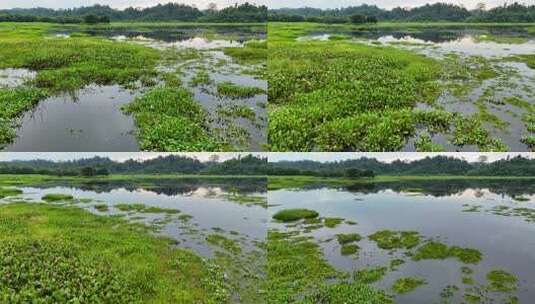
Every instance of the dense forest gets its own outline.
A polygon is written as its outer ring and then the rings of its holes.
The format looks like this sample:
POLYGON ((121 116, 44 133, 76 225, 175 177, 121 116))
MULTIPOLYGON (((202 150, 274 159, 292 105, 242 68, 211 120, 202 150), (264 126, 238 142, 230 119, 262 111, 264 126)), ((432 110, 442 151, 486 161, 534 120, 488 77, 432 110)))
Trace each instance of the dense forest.
POLYGON ((386 10, 373 5, 366 5, 354 6, 336 9, 322 9, 306 7, 302 8, 285 8, 269 10, 269 21, 298 22, 304 21, 313 22, 336 23, 343 23, 352 22, 352 16, 360 16, 371 17, 379 21, 423 22, 428 21, 469 22, 535 22, 535 4, 528 5, 516 2, 492 8, 487 8, 483 1, 475 9, 470 10, 458 5, 443 3, 427 4, 423 6, 412 8, 404 8, 398 7, 391 10, 386 10))
POLYGON ((469 162, 465 160, 453 157, 437 156, 409 162, 405 161, 397 160, 390 163, 382 162, 372 158, 365 158, 355 159, 333 162, 320 162, 307 160, 299 161, 283 161, 274 163, 270 163, 270 175, 301 175, 324 176, 354 176, 395 175, 456 175, 479 176, 535 176, 535 159, 528 159, 520 156, 516 157, 503 159, 495 162, 489 162, 483 155, 478 162, 469 162))
POLYGON ((159 4, 153 7, 141 8, 130 7, 123 10, 114 9, 108 6, 100 5, 68 9, 61 9, 57 10, 46 8, 35 8, 25 9, 17 8, 4 10, 0 10, 0 22, 39 22, 62 23, 92 23, 116 21, 174 21, 197 22, 263 22, 267 21, 267 6, 257 6, 246 2, 240 5, 237 4, 220 9, 214 4, 210 5, 208 9, 202 10, 192 6, 170 2, 166 4, 159 4), (99 18, 98 22, 87 22, 88 16, 99 18))
POLYGON ((203 162, 195 158, 177 155, 168 155, 142 161, 132 159, 122 162, 114 161, 108 158, 97 157, 72 161, 57 162, 46 160, 14 161, 0 162, 0 174, 40 174, 64 176, 89 176, 115 174, 200 174, 223 175, 258 175, 265 174, 267 166, 267 159, 249 155, 220 162, 217 156, 213 156, 209 161, 203 162))

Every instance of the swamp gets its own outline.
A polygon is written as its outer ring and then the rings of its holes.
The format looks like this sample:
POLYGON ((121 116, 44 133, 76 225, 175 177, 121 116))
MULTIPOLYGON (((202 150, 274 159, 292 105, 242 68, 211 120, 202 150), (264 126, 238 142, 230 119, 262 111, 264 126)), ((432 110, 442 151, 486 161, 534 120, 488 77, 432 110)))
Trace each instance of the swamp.
POLYGON ((259 303, 264 301, 265 293, 261 286, 265 278, 265 247, 267 207, 266 179, 261 177, 157 177, 148 175, 135 177, 83 178, 60 178, 27 175, 25 176, 2 176, 0 194, 0 239, 0 275, 3 279, 0 289, 0 303, 28 303, 38 298, 46 303, 102 303, 259 303))
POLYGON ((521 24, 503 23, 490 24, 470 23, 382 23, 366 25, 270 22, 269 27, 268 79, 269 83, 269 119, 268 142, 272 151, 413 151, 421 152, 454 151, 533 151, 535 135, 535 25, 526 23, 521 24))
POLYGON ((269 191, 268 197, 269 228, 267 246, 269 303, 502 303, 529 303, 534 296, 535 276, 528 266, 535 262, 535 244, 532 237, 535 230, 535 189, 532 179, 444 179, 374 181, 340 185, 329 185, 311 182, 299 185, 278 181, 278 187, 269 191))
POLYGON ((248 24, 172 23, 117 23, 93 25, 79 24, 15 23, 5 22, 0 24, 0 143, 4 151, 201 151, 262 151, 266 149, 267 107, 267 82, 265 74, 267 56, 266 25, 261 23, 248 24))

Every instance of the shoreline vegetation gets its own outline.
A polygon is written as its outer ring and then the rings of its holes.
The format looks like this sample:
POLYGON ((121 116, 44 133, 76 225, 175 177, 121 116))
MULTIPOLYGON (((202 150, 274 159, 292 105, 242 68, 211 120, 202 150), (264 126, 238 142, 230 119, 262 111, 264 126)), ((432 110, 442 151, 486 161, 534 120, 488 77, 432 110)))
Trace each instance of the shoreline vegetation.
MULTIPOLYGON (((122 107, 121 112, 124 116, 131 115, 134 119, 134 134, 141 150, 148 151, 236 151, 248 146, 251 139, 249 133, 243 134, 242 142, 230 142, 232 138, 226 134, 243 127, 229 117, 228 130, 222 130, 212 122, 220 118, 216 113, 210 113, 202 101, 195 98, 195 90, 186 83, 186 72, 196 61, 203 64, 208 58, 207 51, 196 49, 174 47, 160 49, 139 43, 107 39, 105 31, 135 30, 141 33, 183 27, 186 31, 204 28, 203 33, 198 35, 210 40, 217 39, 230 40, 239 39, 231 33, 220 33, 217 29, 246 29, 251 37, 265 34, 266 23, 226 23, 158 22, 148 23, 136 21, 105 24, 73 24, 62 25, 47 23, 0 23, 0 43, 5 46, 0 51, 0 70, 25 72, 29 75, 14 86, 0 86, 0 147, 7 146, 15 141, 22 116, 46 99, 62 97, 76 99, 79 93, 92 85, 103 86, 117 86, 121 89, 139 93, 137 97, 122 107), (171 71, 161 72, 161 66, 173 65, 171 71), (94 31, 98 34, 87 34, 94 31)), ((211 68, 215 72, 226 64, 234 64, 233 69, 238 73, 240 69, 253 69, 250 73, 261 76, 267 51, 267 44, 253 39, 246 42, 243 47, 229 47, 217 49, 228 55, 229 59, 220 61, 217 68, 211 68)), ((239 91, 236 98, 244 99, 243 93, 239 91)), ((235 85, 239 89, 251 89, 239 86, 235 85)))
MULTIPOLYGON (((535 23, 454 23, 450 22, 430 23, 326 24, 305 22, 270 22, 268 26, 270 50, 268 58, 269 99, 269 122, 268 140, 271 151, 366 151, 385 152, 406 149, 417 152, 435 152, 472 147, 482 152, 503 152, 518 147, 528 150, 534 150, 532 118, 535 108, 529 103, 534 90, 525 86, 525 96, 516 91, 504 97, 496 93, 505 90, 501 84, 522 74, 517 70, 501 66, 524 62, 528 68, 535 68, 531 55, 519 55, 496 58, 449 53, 435 56, 426 55, 409 48, 420 46, 432 51, 435 45, 394 43, 383 44, 373 40, 351 38, 352 31, 400 29, 410 32, 436 28, 480 28, 486 31, 496 27, 513 28, 532 33, 535 23), (510 135, 513 122, 521 118, 517 142, 508 141, 503 138, 510 135), (447 107, 456 107, 455 102, 470 101, 475 111, 452 110, 447 107), (328 33, 325 39, 306 39, 309 34, 328 33), (496 115, 492 104, 504 105, 496 115), (507 116, 515 110, 514 119, 507 116), (475 100, 469 99, 474 90, 475 100), (478 96, 477 89, 484 91, 478 96)), ((510 43, 523 43, 528 39, 519 37, 508 39, 489 33, 481 36, 483 40, 510 43)))
POLYGON ((444 181, 467 180, 481 181, 504 180, 535 180, 535 176, 474 176, 452 175, 415 175, 409 176, 379 175, 372 178, 358 178, 336 177, 325 177, 305 176, 301 175, 299 176, 268 176, 268 190, 280 190, 284 189, 301 188, 313 185, 320 185, 334 187, 340 187, 361 184, 384 183, 410 181, 444 181))

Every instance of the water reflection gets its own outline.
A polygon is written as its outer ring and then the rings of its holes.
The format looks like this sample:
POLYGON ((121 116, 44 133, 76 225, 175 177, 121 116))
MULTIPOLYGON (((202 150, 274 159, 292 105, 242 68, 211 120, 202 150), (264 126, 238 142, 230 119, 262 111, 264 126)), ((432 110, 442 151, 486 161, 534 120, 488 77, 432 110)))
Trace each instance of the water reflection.
MULTIPOLYGON (((452 303, 462 303, 464 294, 482 284, 486 284, 486 275, 489 271, 499 269, 507 271, 518 277, 519 289, 513 294, 519 298, 519 303, 528 303, 535 295, 535 274, 528 265, 535 263, 535 224, 530 219, 535 213, 535 190, 532 181, 516 181, 512 180, 484 181, 469 180, 457 181, 444 180, 411 182, 360 184, 348 187, 334 187, 316 186, 305 189, 269 191, 270 216, 282 209, 303 208, 317 211, 321 217, 339 217, 357 224, 350 225, 345 222, 331 228, 324 226, 309 230, 305 229, 305 224, 286 224, 270 221, 269 228, 285 231, 300 231, 302 236, 309 236, 319 244, 326 259, 338 269, 347 272, 387 265, 394 259, 401 259, 405 262, 395 270, 389 270, 383 279, 373 285, 392 293, 391 286, 399 278, 416 277, 425 279, 428 283, 407 294, 395 295, 395 303, 416 304, 439 303, 444 287, 456 285, 460 290, 449 299, 452 303), (454 258, 419 260, 413 260, 406 250, 382 250, 368 236, 385 229, 393 231, 416 231, 425 239, 432 239, 447 245, 478 250, 483 258, 479 263, 467 265, 454 258), (356 255, 343 255, 336 234, 358 233, 363 239, 357 242, 360 249, 356 255), (467 266, 473 270, 473 284, 465 284, 462 266, 467 266), (516 213, 496 212, 510 209, 522 210, 516 213)), ((504 303, 508 295, 490 292, 485 294, 491 303, 504 303)))

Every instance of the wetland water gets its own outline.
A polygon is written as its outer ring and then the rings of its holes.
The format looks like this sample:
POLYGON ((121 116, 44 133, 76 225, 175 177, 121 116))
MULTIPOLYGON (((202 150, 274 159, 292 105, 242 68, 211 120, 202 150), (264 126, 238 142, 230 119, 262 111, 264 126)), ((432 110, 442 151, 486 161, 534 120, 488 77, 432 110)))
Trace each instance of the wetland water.
MULTIPOLYGON (((249 151, 265 150, 267 121, 266 106, 268 96, 264 93, 242 98, 229 98, 217 93, 217 85, 225 81, 240 86, 255 87, 267 92, 267 81, 259 76, 258 71, 264 68, 265 62, 251 64, 238 62, 223 52, 223 47, 243 47, 247 41, 265 39, 267 32, 250 27, 226 26, 185 28, 164 26, 140 30, 131 28, 82 30, 78 29, 66 30, 60 28, 50 32, 51 38, 60 39, 69 39, 74 32, 101 37, 123 43, 138 43, 164 52, 172 50, 178 53, 185 52, 193 56, 187 58, 181 56, 160 63, 158 69, 160 73, 174 73, 179 76, 183 85, 194 95, 194 99, 206 109, 209 115, 210 126, 219 138, 230 143, 237 149, 249 151), (207 82, 192 84, 191 79, 200 72, 207 74, 207 82), (246 117, 232 114, 236 107, 244 108, 253 114, 246 117)), ((4 149, 8 151, 140 151, 135 135, 136 129, 132 117, 124 113, 122 107, 145 93, 152 86, 161 84, 162 80, 159 76, 135 88, 122 88, 118 86, 100 86, 94 85, 76 92, 59 96, 54 96, 42 101, 33 111, 28 112, 22 117, 15 142, 4 149)), ((34 74, 19 70, 8 69, 0 71, 0 85, 13 86, 22 84, 23 79, 34 77, 34 74)))
POLYGON ((317 211, 320 217, 343 218, 343 222, 333 228, 308 226, 303 222, 282 223, 274 220, 269 224, 270 228, 282 231, 298 231, 300 236, 310 236, 314 242, 319 244, 325 258, 339 270, 350 273, 360 270, 389 265, 395 259, 400 259, 404 262, 395 269, 390 269, 374 286, 394 295, 395 303, 460 303, 467 299, 467 295, 477 295, 479 300, 469 303, 512 303, 505 300, 517 296, 520 303, 529 303, 535 296, 535 274, 530 266, 535 262, 535 188, 532 182, 441 181, 437 182, 415 182, 359 185, 347 188, 312 187, 298 190, 269 191, 270 217, 282 209, 301 208, 317 211), (478 250, 482 255, 481 261, 474 263, 464 263, 455 258, 415 260, 411 258, 418 249, 382 249, 368 237, 380 230, 417 232, 424 239, 430 239, 447 245, 478 250), (486 274, 493 270, 503 270, 517 277, 516 291, 506 292, 489 291, 486 287, 486 274), (360 248, 356 254, 341 255, 341 245, 337 242, 336 234, 358 233, 363 238, 356 243, 360 248), (416 277, 426 280, 425 284, 408 293, 396 295, 391 288, 395 281, 405 277, 416 277), (448 287, 452 294, 446 298, 448 287))
MULTIPOLYGON (((500 139, 511 151, 530 151, 531 147, 522 140, 533 135, 533 130, 528 121, 535 105, 535 70, 529 67, 526 63, 518 61, 515 56, 535 54, 535 33, 520 27, 443 27, 387 28, 352 30, 312 30, 308 35, 297 39, 302 40, 317 40, 336 40, 339 36, 372 46, 391 46, 404 49, 436 59, 443 62, 446 70, 450 69, 440 83, 447 87, 433 104, 418 104, 417 108, 430 109, 438 109, 459 113, 465 117, 474 116, 482 120, 484 128, 488 130, 492 138, 500 139), (484 76, 476 76, 481 70, 492 71, 484 76)), ((479 147, 470 145, 456 146, 451 142, 450 134, 436 133, 430 134, 433 142, 442 145, 446 151, 477 151, 479 147)), ((402 151, 415 151, 414 141, 419 135, 408 141, 402 151)))
POLYGON ((114 215, 122 216, 133 222, 140 222, 155 228, 156 233, 174 239, 179 247, 191 248, 203 256, 212 256, 214 248, 204 240, 209 234, 220 233, 236 240, 250 250, 256 249, 256 242, 263 242, 266 234, 265 179, 255 179, 215 180, 211 181, 191 179, 146 181, 142 183, 128 182, 119 182, 80 184, 58 183, 39 186, 21 186, 22 195, 3 199, 4 204, 14 201, 41 202, 46 194, 60 194, 71 195, 75 200, 55 202, 59 204, 74 205, 96 214, 105 216, 114 215), (247 197, 251 201, 240 201, 247 197), (134 209, 127 206, 139 205, 134 209), (157 208, 150 211, 151 206, 157 208))

